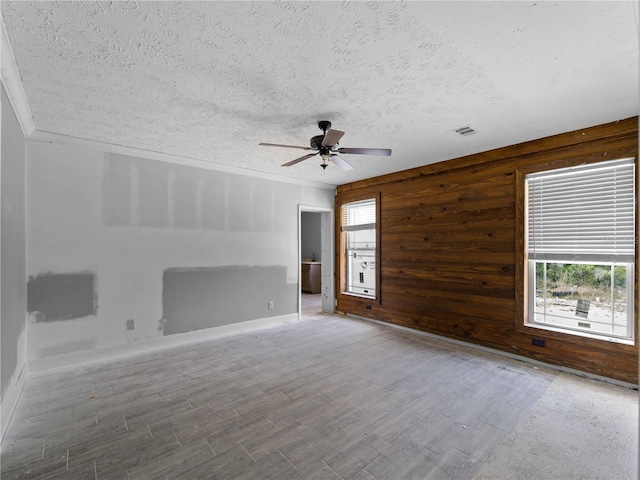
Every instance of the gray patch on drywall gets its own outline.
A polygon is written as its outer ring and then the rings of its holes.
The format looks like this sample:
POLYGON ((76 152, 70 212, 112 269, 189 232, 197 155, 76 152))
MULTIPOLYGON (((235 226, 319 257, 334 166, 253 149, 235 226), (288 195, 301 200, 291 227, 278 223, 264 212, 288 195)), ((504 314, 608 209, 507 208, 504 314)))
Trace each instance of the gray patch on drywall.
POLYGON ((45 322, 78 318, 96 314, 97 304, 94 273, 67 273, 63 274, 45 274, 29 278, 27 284, 27 309, 29 313, 39 312, 32 317, 38 322, 45 322))
POLYGON ((67 354, 75 352, 94 349, 95 347, 95 342, 89 341, 77 341, 44 348, 40 349, 38 353, 39 354, 39 358, 43 358, 58 355, 67 354))
POLYGON ((175 167, 174 221, 174 227, 184 229, 193 229, 198 228, 198 213, 200 208, 198 204, 201 200, 201 188, 198 187, 200 180, 200 176, 195 169, 181 168, 175 167))
POLYGON ((275 199, 272 195, 273 188, 269 186, 263 181, 254 181, 252 187, 252 205, 253 209, 252 220, 252 230, 260 232, 271 232, 273 228, 274 218, 274 213, 272 207, 274 203, 275 199))
POLYGON ((300 186, 287 184, 283 184, 277 191, 275 201, 275 230, 278 232, 294 232, 297 230, 298 212, 297 214, 299 193, 300 186))
POLYGON ((159 162, 137 161, 138 174, 139 216, 139 225, 145 227, 168 227, 169 188, 169 179, 170 165, 159 162))
POLYGON ((230 231, 251 231, 251 217, 252 211, 251 184, 249 180, 239 177, 234 177, 231 182, 228 193, 229 201, 227 205, 229 209, 229 217, 228 222, 230 231))
POLYGON ((165 270, 163 277, 163 303, 164 335, 168 335, 263 318, 295 313, 297 309, 297 284, 286 284, 287 270, 285 266, 226 266, 207 268, 173 268, 165 270), (273 309, 268 308, 269 302, 273 302, 273 309))
POLYGON ((131 222, 131 203, 132 199, 131 186, 131 163, 127 157, 112 155, 107 155, 104 162, 103 175, 103 220, 106 225, 117 226, 128 226, 131 222))
POLYGON ((203 184, 201 201, 202 223, 203 228, 217 230, 227 230, 225 211, 227 210, 226 201, 226 177, 216 172, 209 172, 203 184))
POLYGON ((296 231, 297 207, 301 192, 299 186, 290 184, 162 162, 110 153, 106 155, 103 170, 103 220, 106 225, 119 226, 189 229, 203 229, 238 232, 280 233, 296 231))

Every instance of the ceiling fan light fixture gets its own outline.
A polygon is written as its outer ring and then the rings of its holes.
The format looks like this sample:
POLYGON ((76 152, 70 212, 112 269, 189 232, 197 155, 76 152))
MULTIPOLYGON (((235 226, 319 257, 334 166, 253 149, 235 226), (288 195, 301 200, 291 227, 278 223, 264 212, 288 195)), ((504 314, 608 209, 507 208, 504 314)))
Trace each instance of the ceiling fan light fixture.
POLYGON ((331 154, 330 159, 331 157, 331 161, 341 169, 345 171, 352 170, 353 166, 338 154, 331 154))

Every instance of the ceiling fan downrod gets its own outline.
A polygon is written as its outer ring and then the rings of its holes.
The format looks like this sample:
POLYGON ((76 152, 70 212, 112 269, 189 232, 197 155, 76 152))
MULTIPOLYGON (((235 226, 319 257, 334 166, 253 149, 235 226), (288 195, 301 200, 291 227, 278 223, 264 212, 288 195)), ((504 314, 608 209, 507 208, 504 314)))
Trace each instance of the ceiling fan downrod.
POLYGON ((318 127, 323 131, 323 135, 319 135, 312 138, 310 143, 312 148, 318 149, 320 155, 322 159, 321 167, 324 171, 328 166, 330 159, 331 147, 325 146, 323 143, 326 136, 327 130, 331 129, 331 122, 329 121, 323 120, 318 122, 318 127))

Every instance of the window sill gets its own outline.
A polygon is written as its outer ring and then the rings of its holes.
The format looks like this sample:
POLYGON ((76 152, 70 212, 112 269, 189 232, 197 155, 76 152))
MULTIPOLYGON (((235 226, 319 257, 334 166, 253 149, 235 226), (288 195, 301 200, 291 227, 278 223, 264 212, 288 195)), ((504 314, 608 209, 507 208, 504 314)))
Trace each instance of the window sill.
POLYGON ((370 300, 376 300, 376 296, 375 295, 371 296, 362 294, 347 292, 341 292, 341 295, 352 297, 365 299, 370 300))
POLYGON ((635 341, 632 339, 625 339, 603 335, 591 334, 587 332, 572 330, 545 325, 532 323, 525 323, 523 327, 548 331, 587 338, 615 343, 633 346, 635 341))

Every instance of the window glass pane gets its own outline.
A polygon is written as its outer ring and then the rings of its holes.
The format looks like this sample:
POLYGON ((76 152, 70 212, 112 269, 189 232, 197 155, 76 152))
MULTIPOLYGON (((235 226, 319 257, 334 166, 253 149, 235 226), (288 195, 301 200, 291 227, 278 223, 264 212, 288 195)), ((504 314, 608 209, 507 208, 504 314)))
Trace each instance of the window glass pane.
POLYGON ((536 262, 535 265, 535 307, 534 311, 535 315, 535 321, 543 323, 545 322, 544 314, 546 305, 545 302, 546 298, 545 293, 545 264, 542 262, 536 262))
POLYGON ((532 261, 530 266, 535 269, 534 281, 535 287, 535 301, 533 322, 541 324, 600 335, 624 338, 632 338, 632 327, 628 322, 628 279, 631 265, 579 263, 567 263, 532 261))
POLYGON ((629 320, 627 297, 628 293, 627 282, 629 275, 626 267, 620 266, 614 266, 614 280, 613 287, 614 307, 613 311, 614 317, 614 334, 619 335, 625 335, 626 332, 631 329, 627 323, 629 320))

